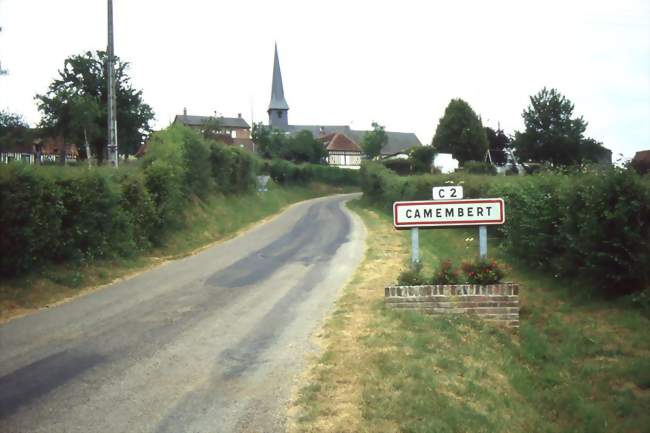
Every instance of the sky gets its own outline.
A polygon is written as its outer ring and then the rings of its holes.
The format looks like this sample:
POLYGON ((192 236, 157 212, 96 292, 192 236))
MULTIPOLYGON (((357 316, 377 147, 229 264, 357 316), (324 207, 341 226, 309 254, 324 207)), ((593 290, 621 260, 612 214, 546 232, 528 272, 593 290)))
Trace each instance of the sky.
MULTIPOLYGON (((274 45, 277 41, 291 124, 349 124, 355 129, 368 129, 374 120, 392 131, 415 132, 422 143, 429 144, 445 108, 452 98, 464 98, 480 116, 485 126, 503 128, 508 135, 524 128, 521 114, 532 96, 545 86, 557 89, 575 104, 574 113, 589 122, 586 134, 613 150, 613 159, 631 158, 636 151, 650 149, 650 0, 588 1, 507 1, 503 0, 480 1, 290 1, 114 0, 115 54, 129 62, 132 82, 156 112, 155 129, 166 127, 186 106, 189 114, 235 116, 240 112, 249 123, 268 120, 274 45)), ((40 118, 33 96, 45 92, 68 56, 107 47, 106 0, 0 0, 0 61, 9 74, 0 77, 0 108, 21 114, 33 126, 40 118)))

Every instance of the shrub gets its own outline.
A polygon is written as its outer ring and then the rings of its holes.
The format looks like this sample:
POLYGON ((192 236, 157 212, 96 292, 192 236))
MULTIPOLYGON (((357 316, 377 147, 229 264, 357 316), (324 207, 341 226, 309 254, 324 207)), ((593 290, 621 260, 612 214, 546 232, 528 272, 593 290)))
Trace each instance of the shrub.
POLYGON ((32 167, 21 164, 0 166, 0 252, 0 274, 10 276, 24 272, 52 257, 61 236, 61 216, 65 210, 61 201, 60 192, 52 180, 41 175, 32 167))
POLYGON ((502 265, 495 261, 494 260, 490 261, 483 259, 478 259, 480 260, 463 262, 461 268, 465 276, 467 283, 472 284, 499 284, 505 275, 502 265))
MULTIPOLYGON (((181 223, 181 213, 184 203, 181 180, 179 172, 168 163, 164 161, 155 161, 144 169, 145 183, 147 189, 155 206, 156 214, 156 218, 155 231, 162 235, 171 228, 178 227, 181 223)), ((162 241, 159 237, 158 242, 162 241)))
POLYGON ((463 166, 463 170, 467 173, 472 174, 481 174, 496 175, 496 168, 492 165, 486 162, 474 161, 466 161, 463 166))
POLYGON ((183 140, 182 144, 183 148, 184 178, 184 182, 185 188, 188 193, 193 193, 198 196, 204 198, 213 188, 214 184, 210 162, 210 149, 207 143, 197 132, 184 128, 183 131, 183 140))
POLYGON ((139 250, 145 250, 150 247, 152 243, 156 241, 157 236, 158 218, 154 202, 145 184, 145 180, 143 174, 137 173, 138 174, 126 176, 120 181, 122 193, 122 207, 129 217, 132 230, 135 247, 139 250))
POLYGON ((397 284, 401 286, 406 286, 425 285, 428 283, 426 279, 421 272, 422 266, 420 263, 416 263, 416 264, 402 271, 399 275, 397 280, 397 284))
POLYGON ((412 165, 410 160, 406 159, 389 159, 383 161, 382 164, 387 168, 399 175, 410 175, 412 172, 412 165))
POLYGON ((435 272, 432 278, 431 283, 435 285, 441 285, 458 284, 460 281, 460 277, 458 269, 455 269, 452 262, 449 260, 445 260, 440 263, 439 268, 435 272))

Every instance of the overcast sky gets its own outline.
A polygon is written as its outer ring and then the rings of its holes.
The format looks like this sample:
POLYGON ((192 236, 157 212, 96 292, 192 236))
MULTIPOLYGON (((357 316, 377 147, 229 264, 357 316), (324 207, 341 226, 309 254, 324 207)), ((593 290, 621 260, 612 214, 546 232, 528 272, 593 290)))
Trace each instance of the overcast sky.
MULTIPOLYGON (((235 116, 241 112, 248 122, 268 121, 266 111, 269 103, 274 41, 278 43, 286 99, 290 107, 289 120, 291 124, 349 124, 356 129, 366 129, 374 119, 392 131, 414 131, 423 143, 430 143, 437 124, 451 98, 464 98, 482 118, 484 125, 496 128, 498 121, 508 134, 524 128, 521 114, 531 96, 544 86, 556 88, 575 104, 575 112, 590 122, 586 133, 617 153, 632 157, 635 151, 650 148, 650 0, 586 1, 371 1, 288 1, 114 0, 115 54, 131 63, 130 76, 156 114, 155 128, 163 128, 186 106, 189 114, 235 116)), ((0 61, 9 74, 0 78, 0 108, 20 113, 32 125, 40 120, 33 96, 45 92, 67 56, 106 47, 106 0, 0 0, 0 61)))

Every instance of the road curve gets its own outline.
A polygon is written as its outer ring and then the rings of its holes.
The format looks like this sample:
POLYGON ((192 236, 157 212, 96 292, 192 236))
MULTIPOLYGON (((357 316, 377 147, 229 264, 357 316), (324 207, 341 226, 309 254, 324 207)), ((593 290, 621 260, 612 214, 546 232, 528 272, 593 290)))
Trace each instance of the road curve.
POLYGON ((363 257, 364 225, 343 204, 355 195, 339 195, 307 201, 293 206, 274 219, 238 237, 181 260, 175 261, 70 302, 0 325, 0 433, 57 432, 109 433, 128 432, 178 433, 183 432, 279 432, 285 430, 285 407, 295 373, 300 371, 306 353, 314 349, 308 339, 331 306, 338 291, 363 257))

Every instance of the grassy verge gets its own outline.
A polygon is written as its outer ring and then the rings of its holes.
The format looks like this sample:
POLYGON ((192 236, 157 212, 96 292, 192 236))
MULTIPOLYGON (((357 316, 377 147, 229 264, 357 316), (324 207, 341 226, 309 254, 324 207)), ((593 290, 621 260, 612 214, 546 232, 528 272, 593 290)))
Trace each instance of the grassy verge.
POLYGON ((88 263, 69 263, 47 266, 15 279, 7 280, 0 280, 0 322, 29 311, 56 303, 117 279, 151 267, 164 261, 188 255, 207 245, 233 237, 242 230, 278 212, 290 204, 310 198, 340 192, 347 192, 347 189, 314 183, 307 187, 295 186, 282 188, 272 185, 267 193, 253 193, 237 196, 225 196, 217 195, 210 197, 204 201, 194 200, 185 210, 185 224, 164 240, 164 246, 150 251, 145 255, 111 260, 101 260, 88 263))
MULTIPOLYGON (((354 278, 346 288, 321 336, 323 353, 310 370, 306 385, 298 394, 292 413, 291 432, 645 432, 650 424, 650 321, 639 312, 619 304, 585 297, 583 288, 513 266, 510 279, 522 284, 522 313, 520 330, 514 333, 467 318, 435 318, 414 313, 392 312, 383 308, 383 287, 393 282, 408 258, 408 232, 394 232, 388 215, 358 203, 352 206, 362 217, 368 229, 368 253, 354 278)), ((475 253, 476 241, 466 242, 476 231, 455 230, 421 230, 421 249, 425 265, 432 267, 441 259, 467 256, 475 253)))

